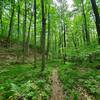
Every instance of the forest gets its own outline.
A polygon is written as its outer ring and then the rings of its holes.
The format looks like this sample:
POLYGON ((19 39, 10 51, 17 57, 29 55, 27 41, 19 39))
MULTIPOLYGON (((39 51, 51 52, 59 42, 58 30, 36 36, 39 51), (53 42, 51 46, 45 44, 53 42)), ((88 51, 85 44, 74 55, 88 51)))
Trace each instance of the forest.
POLYGON ((0 100, 100 100, 100 0, 0 0, 0 100))

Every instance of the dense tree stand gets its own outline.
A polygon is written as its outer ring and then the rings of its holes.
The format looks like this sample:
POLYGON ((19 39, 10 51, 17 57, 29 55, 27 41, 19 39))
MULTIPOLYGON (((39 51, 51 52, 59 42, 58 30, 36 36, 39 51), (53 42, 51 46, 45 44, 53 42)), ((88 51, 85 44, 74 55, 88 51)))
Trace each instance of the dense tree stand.
POLYGON ((0 100, 100 100, 100 41, 100 0, 0 0, 0 100))

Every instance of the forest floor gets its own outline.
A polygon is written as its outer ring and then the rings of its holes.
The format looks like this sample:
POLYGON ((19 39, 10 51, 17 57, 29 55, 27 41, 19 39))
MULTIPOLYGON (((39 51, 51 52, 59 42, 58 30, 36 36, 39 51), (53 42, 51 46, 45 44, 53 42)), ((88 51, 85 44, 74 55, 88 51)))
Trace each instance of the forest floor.
POLYGON ((78 64, 77 66, 72 63, 67 62, 66 64, 62 64, 58 70, 60 81, 62 82, 63 86, 63 88, 66 94, 65 96, 65 100, 100 100, 100 70, 95 68, 96 64, 95 66, 95 63, 93 63, 89 65, 89 64, 83 67, 82 65, 82 67, 78 67, 78 64))
MULTIPOLYGON (((10 48, 8 48, 0 47, 0 65, 6 64, 7 65, 11 64, 20 63, 20 64, 24 62, 22 62, 23 60, 23 54, 21 50, 20 49, 18 53, 16 50, 18 49, 16 48, 17 46, 16 47, 14 46, 10 48), (19 56, 18 60, 17 57, 17 56, 19 56), (16 54, 20 53, 19 54, 19 55, 16 54)), ((34 50, 33 52, 31 48, 30 51, 31 52, 27 55, 26 53, 25 59, 25 63, 29 64, 30 62, 32 64, 33 63, 34 53, 33 54, 34 50)), ((37 57, 37 60, 39 60, 41 56, 40 55, 39 53, 36 53, 37 57)))
POLYGON ((54 69, 52 73, 52 78, 51 76, 52 84, 52 96, 50 100, 64 100, 63 88, 62 88, 59 78, 58 74, 58 70, 56 69, 54 69))
MULTIPOLYGON (((6 49, 0 47, 0 100, 17 100, 18 99, 13 98, 13 99, 11 97, 15 96, 15 92, 16 94, 18 92, 20 96, 23 94, 24 95, 26 100, 31 100, 26 98, 32 93, 33 98, 34 96, 33 100, 40 100, 41 96, 43 96, 45 100, 64 100, 65 97, 65 100, 100 100, 100 70, 95 66, 100 65, 100 60, 98 61, 93 61, 92 63, 86 62, 82 64, 78 64, 76 65, 72 62, 66 62, 66 64, 63 64, 63 61, 60 59, 53 59, 53 61, 48 61, 48 63, 46 63, 46 67, 44 73, 44 78, 42 79, 40 78, 41 66, 41 61, 38 60, 36 69, 33 68, 33 54, 30 54, 30 56, 26 58, 28 63, 22 64, 24 63, 16 63, 17 57, 17 53, 15 48, 6 49), (30 93, 30 86, 33 92, 30 93), (10 97, 12 99, 6 99, 10 97), (4 99, 1 98, 5 97, 4 98, 4 99), (17 90, 18 87, 18 91, 17 90)), ((38 57, 40 57, 39 53, 38 55, 37 53, 38 57)))

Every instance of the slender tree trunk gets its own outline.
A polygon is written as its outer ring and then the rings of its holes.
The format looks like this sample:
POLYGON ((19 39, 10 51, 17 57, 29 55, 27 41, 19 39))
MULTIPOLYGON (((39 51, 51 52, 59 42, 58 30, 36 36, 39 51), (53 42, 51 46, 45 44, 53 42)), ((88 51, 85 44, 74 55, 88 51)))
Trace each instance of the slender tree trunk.
POLYGON ((27 54, 29 57, 29 46, 30 36, 30 32, 32 20, 33 14, 31 12, 30 25, 29 23, 28 34, 26 44, 26 50, 27 48, 26 52, 27 50, 27 54))
POLYGON ((63 29, 63 25, 61 21, 60 26, 59 30, 60 28, 59 35, 59 50, 60 58, 62 56, 63 48, 64 45, 62 44, 64 43, 63 40, 63 33, 62 35, 63 29))
POLYGON ((64 43, 63 40, 64 42, 63 34, 62 34, 64 29, 63 24, 62 22, 61 25, 61 44, 62 56, 63 58, 63 51, 64 43))
POLYGON ((9 43, 9 47, 11 44, 11 40, 10 40, 12 29, 13 23, 14 11, 15 5, 15 1, 13 1, 12 4, 12 11, 11 15, 9 28, 7 40, 7 48, 9 43))
POLYGON ((1 34, 3 34, 3 27, 2 24, 3 26, 2 22, 2 18, 3 10, 2 12, 3 8, 3 0, 1 0, 0 3, 0 24, 1 34))
POLYGON ((23 26, 23 64, 25 61, 25 52, 26 44, 25 46, 26 34, 26 21, 27 13, 27 9, 26 4, 27 4, 26 0, 25 1, 25 5, 24 3, 25 9, 24 13, 23 26))
POLYGON ((84 26, 86 37, 87 44, 91 43, 90 42, 90 38, 89 33, 87 27, 87 21, 85 12, 84 8, 84 4, 83 0, 82 1, 82 8, 84 20, 84 26))
POLYGON ((61 36, 62 38, 61 33, 61 25, 60 23, 59 30, 59 45, 58 43, 59 51, 59 57, 61 57, 61 50, 62 40, 61 36))
POLYGON ((100 16, 98 10, 98 8, 96 4, 96 0, 91 0, 92 7, 95 17, 96 21, 95 22, 97 31, 98 37, 98 42, 100 46, 100 16))
MULTIPOLYGON (((18 0, 18 34, 17 37, 19 41, 20 28, 20 0, 18 0)), ((19 59, 19 51, 18 49, 17 56, 17 62, 19 59)), ((19 48, 19 42, 18 40, 18 44, 17 48, 19 48)))
POLYGON ((36 4, 36 0, 34 0, 34 67, 36 67, 36 58, 37 60, 36 55, 36 12, 37 14, 36 6, 37 8, 36 4))
POLYGON ((50 5, 49 3, 48 14, 48 35, 47 48, 47 60, 49 58, 49 54, 50 42, 50 5))
POLYGON ((59 55, 61 52, 60 53, 61 49, 60 51, 61 41, 61 33, 59 28, 59 41, 58 45, 59 49, 59 55))
POLYGON ((54 34, 54 38, 55 36, 54 41, 54 45, 55 43, 54 48, 54 52, 55 50, 54 54, 55 56, 53 57, 56 57, 57 53, 57 41, 56 34, 54 34))
POLYGON ((85 45, 86 41, 86 35, 85 37, 86 33, 85 35, 84 25, 82 25, 82 29, 83 37, 84 44, 82 45, 85 45))
MULTIPOLYGON (((77 45, 74 34, 72 31, 72 38, 73 44, 75 48, 76 49, 77 49, 77 45)), ((75 33, 76 35, 76 32, 75 33)))
POLYGON ((66 61, 66 27, 64 22, 64 65, 66 61))
POLYGON ((20 0, 18 0, 18 33, 17 37, 18 35, 18 40, 19 40, 20 28, 20 0))
POLYGON ((46 25, 46 21, 44 7, 44 0, 41 0, 42 12, 42 33, 41 37, 42 35, 41 40, 41 44, 42 58, 42 67, 41 71, 44 71, 45 65, 45 37, 46 25))

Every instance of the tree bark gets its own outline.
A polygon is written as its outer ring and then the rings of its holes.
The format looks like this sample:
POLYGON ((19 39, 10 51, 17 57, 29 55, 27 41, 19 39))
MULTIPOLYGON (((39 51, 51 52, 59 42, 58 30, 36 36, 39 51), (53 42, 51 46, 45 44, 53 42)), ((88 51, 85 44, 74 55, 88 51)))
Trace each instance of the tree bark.
POLYGON ((49 54, 50 42, 50 5, 49 3, 48 14, 48 35, 47 48, 47 60, 49 58, 49 54))
POLYGON ((30 32, 32 20, 33 14, 31 12, 30 24, 29 22, 28 34, 26 43, 27 55, 28 57, 29 55, 29 46, 30 36, 30 32))
POLYGON ((3 8, 3 0, 1 0, 0 3, 0 24, 1 34, 3 34, 3 27, 2 20, 2 16, 3 10, 2 12, 3 8))
POLYGON ((36 67, 36 58, 37 60, 36 55, 36 25, 37 27, 36 22, 36 17, 37 11, 36 6, 37 8, 36 3, 37 3, 36 0, 34 0, 34 67, 36 67))
POLYGON ((26 24, 27 12, 27 5, 26 7, 27 2, 26 1, 28 0, 25 0, 24 4, 25 8, 23 21, 23 64, 25 61, 25 52, 26 44, 25 46, 26 34, 26 24))
POLYGON ((64 59, 64 65, 66 61, 66 27, 64 22, 64 57, 63 55, 64 59))
POLYGON ((12 11, 10 21, 8 34, 7 41, 7 46, 8 48, 8 44, 10 47, 11 43, 10 39, 12 30, 13 22, 14 13, 15 5, 15 1, 11 2, 12 4, 12 11))
POLYGON ((96 1, 95 0, 91 0, 92 8, 95 16, 95 20, 97 21, 95 21, 97 33, 98 35, 98 42, 100 46, 100 16, 98 10, 98 6, 97 8, 96 1))
POLYGON ((61 49, 62 43, 62 39, 61 30, 62 32, 61 28, 61 24, 60 22, 59 29, 59 41, 58 45, 59 49, 58 54, 59 52, 59 57, 61 57, 61 49))
POLYGON ((44 7, 44 0, 41 0, 42 14, 42 31, 41 40, 41 44, 42 58, 42 66, 41 71, 44 71, 45 65, 45 37, 46 25, 46 21, 44 7))
MULTIPOLYGON (((19 41, 20 28, 20 0, 18 0, 18 32, 17 37, 19 41)), ((19 49, 17 55, 17 61, 19 58, 19 49)), ((19 48, 19 42, 18 40, 18 44, 17 48, 19 48)))
POLYGON ((83 0, 82 1, 82 8, 84 20, 84 28, 86 36, 85 34, 86 38, 86 41, 88 45, 90 42, 90 38, 89 33, 87 27, 87 21, 85 11, 84 7, 84 3, 83 0))

